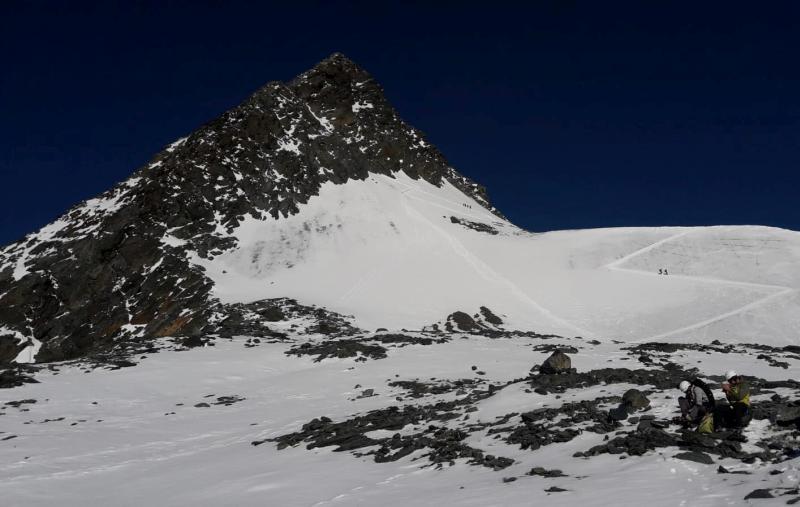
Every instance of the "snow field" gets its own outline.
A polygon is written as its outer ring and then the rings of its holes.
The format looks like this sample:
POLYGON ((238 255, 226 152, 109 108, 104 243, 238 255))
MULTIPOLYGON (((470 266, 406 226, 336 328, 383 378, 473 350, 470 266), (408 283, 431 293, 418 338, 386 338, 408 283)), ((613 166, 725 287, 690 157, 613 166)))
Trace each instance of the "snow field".
MULTIPOLYGON (((532 350, 532 345, 559 341, 518 338, 493 340, 474 336, 441 344, 390 348, 388 358, 360 363, 347 358, 320 361, 283 355, 289 344, 266 344, 244 349, 243 339, 219 340, 217 346, 181 352, 168 351, 149 356, 136 367, 87 373, 78 365, 58 365, 58 372, 43 370, 37 376, 43 382, 3 391, 0 405, 12 400, 35 399, 37 403, 2 409, 2 431, 17 438, 0 442, 0 493, 6 506, 71 505, 93 502, 102 505, 321 505, 525 505, 542 500, 552 505, 607 505, 611 497, 616 505, 679 505, 740 505, 742 498, 766 477, 771 487, 797 477, 796 469, 774 477, 766 475, 774 467, 721 459, 721 465, 753 472, 747 476, 718 476, 714 467, 674 459, 677 449, 668 448, 640 457, 598 456, 586 459, 571 456, 602 442, 602 435, 586 432, 569 442, 528 452, 476 432, 467 443, 518 462, 501 472, 459 463, 435 471, 425 459, 414 461, 419 452, 397 462, 381 464, 328 448, 306 450, 303 445, 281 451, 269 442, 253 448, 250 442, 295 431, 312 419, 323 415, 336 420, 390 405, 453 399, 454 393, 397 402, 393 399, 404 392, 386 385, 392 380, 484 378, 496 385, 523 377, 549 354, 532 350), (548 479, 523 475, 533 466, 562 469, 569 477, 548 479), (217 397, 233 395, 246 399, 228 406, 213 404, 217 397), (378 396, 356 399, 357 395, 370 387, 378 396), (569 490, 558 494, 543 491, 553 485, 569 490), (519 480, 504 485, 502 477, 516 476, 519 480), (213 403, 207 408, 193 407, 200 402, 213 403), (481 376, 471 369, 473 365, 486 374, 481 376)), ((470 421, 492 422, 500 415, 607 395, 620 395, 631 385, 621 384, 569 390, 559 397, 524 392, 524 384, 513 384, 480 402, 470 421)), ((579 340, 560 340, 581 348, 572 362, 580 371, 602 367, 644 367, 611 343, 592 346, 579 340)), ((742 372, 765 377, 772 370, 784 378, 790 373, 751 356, 728 354, 742 372)), ((677 391, 656 392, 651 396, 652 414, 665 418, 676 412, 677 391)), ((703 357, 702 373, 712 376, 728 366, 725 358, 703 357)), ((748 431, 762 431, 756 423, 748 431)))
POLYGON ((620 228, 530 234, 495 216, 447 182, 438 187, 400 172, 393 177, 378 175, 341 185, 327 184, 297 214, 277 220, 248 218, 232 233, 240 246, 211 260, 190 256, 215 281, 215 296, 226 302, 245 302, 274 297, 291 297, 354 317, 363 328, 420 329, 458 310, 473 313, 485 305, 505 320, 508 328, 628 341, 692 341, 715 334, 725 340, 779 344, 798 343, 800 321, 794 317, 800 309, 800 233, 763 227, 653 228, 620 228), (498 234, 481 232, 451 221, 451 217, 494 229, 498 234), (668 269, 669 275, 658 275, 658 269, 668 269))

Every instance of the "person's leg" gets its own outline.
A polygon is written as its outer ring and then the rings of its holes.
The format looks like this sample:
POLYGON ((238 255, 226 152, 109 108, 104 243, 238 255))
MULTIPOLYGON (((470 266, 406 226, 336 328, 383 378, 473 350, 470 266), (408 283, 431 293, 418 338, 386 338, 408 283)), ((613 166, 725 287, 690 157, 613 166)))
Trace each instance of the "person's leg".
POLYGON ((732 409, 730 405, 718 405, 715 409, 714 414, 714 418, 716 428, 725 427, 731 427, 732 421, 732 409))
POLYGON ((688 417, 687 416, 690 410, 688 400, 684 397, 679 397, 678 400, 679 406, 681 410, 681 414, 684 419, 688 417))
POLYGON ((742 403, 736 403, 732 409, 732 426, 738 428, 742 428, 748 425, 750 421, 751 417, 749 407, 742 403))

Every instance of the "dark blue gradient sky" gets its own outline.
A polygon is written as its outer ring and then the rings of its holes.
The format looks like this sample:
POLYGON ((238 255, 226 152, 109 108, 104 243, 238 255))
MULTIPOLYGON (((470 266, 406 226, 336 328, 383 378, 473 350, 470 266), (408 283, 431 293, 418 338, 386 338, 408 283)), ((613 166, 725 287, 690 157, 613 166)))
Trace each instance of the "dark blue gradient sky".
POLYGON ((230 108, 267 81, 290 79, 332 52, 342 51, 377 77, 403 118, 426 133, 458 170, 486 185, 495 204, 519 225, 535 230, 631 225, 765 224, 800 230, 800 56, 800 5, 796 2, 535 2, 523 8, 520 2, 438 2, 383 4, 376 2, 282 2, 278 5, 230 2, 5 2, 0 3, 0 244, 12 241, 57 217, 70 206, 103 191, 132 172, 165 145, 230 108))

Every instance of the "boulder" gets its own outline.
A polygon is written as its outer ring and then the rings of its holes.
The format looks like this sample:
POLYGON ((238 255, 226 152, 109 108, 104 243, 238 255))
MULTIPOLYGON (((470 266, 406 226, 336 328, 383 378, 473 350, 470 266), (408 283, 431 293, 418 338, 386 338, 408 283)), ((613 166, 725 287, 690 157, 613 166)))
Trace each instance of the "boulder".
POLYGON ((693 461, 698 463, 710 465, 714 463, 713 459, 707 454, 702 452, 696 451, 681 452, 673 457, 684 460, 693 461))
POLYGON ((761 499, 774 498, 769 489, 756 489, 751 492, 744 497, 744 499, 761 499))
POLYGON ((648 407, 650 403, 649 399, 640 391, 637 389, 630 389, 624 393, 622 399, 622 404, 626 406, 628 409, 637 410, 641 410, 648 407))
POLYGON ((779 424, 788 424, 800 421, 800 406, 784 406, 779 408, 775 416, 775 421, 779 424))
POLYGON ((623 403, 617 407, 610 410, 608 414, 610 419, 613 421, 623 421, 627 419, 629 415, 627 407, 623 403))
POLYGON ((560 350, 556 350, 545 360, 539 368, 539 372, 543 374, 554 374, 567 372, 571 370, 571 361, 570 357, 560 350))
POLYGON ((681 437, 682 442, 689 446, 693 446, 712 449, 718 446, 718 440, 706 435, 692 431, 686 431, 682 432, 681 437))

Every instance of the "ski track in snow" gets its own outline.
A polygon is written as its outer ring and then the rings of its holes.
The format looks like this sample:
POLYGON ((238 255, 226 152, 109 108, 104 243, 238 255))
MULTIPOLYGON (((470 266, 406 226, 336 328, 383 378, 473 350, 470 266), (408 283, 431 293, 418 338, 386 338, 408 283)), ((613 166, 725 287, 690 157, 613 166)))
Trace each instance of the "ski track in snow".
MULTIPOLYGON (((408 215, 426 224, 444 238, 452 248, 455 253, 471 266, 487 281, 503 286, 513 293, 519 300, 530 306, 556 323, 574 331, 586 337, 593 337, 595 334, 561 318, 551 312, 533 299, 509 279, 499 274, 487 264, 471 253, 461 242, 425 217, 412 207, 406 205, 405 210, 408 215)), ((407 193, 403 194, 408 197, 407 193)))
POLYGON ((780 297, 797 292, 795 289, 787 288, 785 290, 765 297, 728 312, 716 316, 700 322, 664 333, 637 340, 632 341, 632 343, 638 343, 656 340, 676 335, 685 332, 700 329, 714 323, 718 322, 761 306, 780 297))
POLYGON ((634 258, 647 253, 665 244, 686 236, 693 231, 689 230, 678 233, 650 244, 604 266, 610 270, 634 274, 640 276, 667 277, 671 279, 681 279, 713 284, 776 290, 777 292, 753 301, 735 309, 712 317, 693 324, 648 337, 632 341, 632 343, 640 343, 662 339, 685 332, 699 329, 761 306, 776 299, 797 292, 794 288, 784 286, 727 280, 697 276, 683 275, 662 275, 637 269, 630 269, 622 267, 626 262, 634 258))

